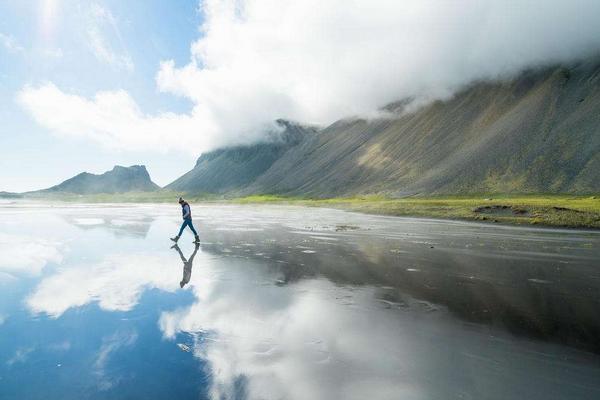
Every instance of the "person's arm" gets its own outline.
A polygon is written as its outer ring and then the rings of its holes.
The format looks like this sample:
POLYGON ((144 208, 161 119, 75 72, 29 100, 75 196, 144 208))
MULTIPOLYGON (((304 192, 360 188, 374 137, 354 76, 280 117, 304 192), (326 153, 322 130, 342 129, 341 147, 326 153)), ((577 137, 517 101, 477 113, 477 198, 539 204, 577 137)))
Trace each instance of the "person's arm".
POLYGON ((189 217, 190 213, 190 209, 189 205, 185 205, 187 206, 184 206, 184 213, 183 218, 185 219, 189 217))

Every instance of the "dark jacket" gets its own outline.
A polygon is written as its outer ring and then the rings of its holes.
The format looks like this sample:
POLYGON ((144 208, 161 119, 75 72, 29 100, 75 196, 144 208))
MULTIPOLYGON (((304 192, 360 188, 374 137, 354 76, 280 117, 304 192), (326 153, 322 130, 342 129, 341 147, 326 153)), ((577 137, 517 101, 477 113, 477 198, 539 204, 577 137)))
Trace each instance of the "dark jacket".
POLYGON ((182 208, 182 215, 184 219, 188 219, 191 220, 192 218, 191 212, 191 208, 187 202, 184 202, 181 204, 182 208), (186 215, 187 212, 187 217, 186 215))

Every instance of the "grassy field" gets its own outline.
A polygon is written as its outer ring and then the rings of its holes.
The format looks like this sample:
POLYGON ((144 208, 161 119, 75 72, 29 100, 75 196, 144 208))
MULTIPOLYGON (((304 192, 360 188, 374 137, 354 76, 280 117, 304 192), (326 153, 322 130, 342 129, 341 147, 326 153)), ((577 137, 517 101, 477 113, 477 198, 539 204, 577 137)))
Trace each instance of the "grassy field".
POLYGON ((377 196, 325 199, 310 199, 288 198, 273 196, 253 196, 230 200, 237 203, 268 204, 278 203, 337 208, 374 214, 486 221, 493 223, 528 224, 568 227, 600 228, 600 196, 531 195, 521 196, 494 196, 442 197, 393 199, 377 196))
MULTIPOLYGON (((394 199, 381 196, 367 196, 346 198, 314 199, 268 195, 259 195, 237 198, 226 198, 212 195, 186 196, 189 201, 196 203, 270 204, 287 204, 314 207, 329 207, 367 213, 388 215, 485 221, 492 223, 531 224, 566 227, 589 228, 600 228, 600 195, 575 196, 563 195, 495 195, 436 197, 417 197, 394 199)), ((156 203, 175 202, 181 193, 167 191, 134 193, 83 195, 67 194, 57 194, 41 196, 27 196, 26 199, 73 202, 82 203, 156 203)))

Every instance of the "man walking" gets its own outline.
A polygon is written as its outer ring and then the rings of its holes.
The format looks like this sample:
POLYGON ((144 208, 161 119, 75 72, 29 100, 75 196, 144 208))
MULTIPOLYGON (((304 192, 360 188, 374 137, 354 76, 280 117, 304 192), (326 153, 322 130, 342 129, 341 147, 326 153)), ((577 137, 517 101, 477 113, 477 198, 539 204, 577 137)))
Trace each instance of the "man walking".
POLYGON ((183 223, 182 224, 178 235, 170 239, 177 243, 186 226, 187 226, 191 229, 195 236, 194 243, 199 243, 200 241, 199 237, 192 223, 191 209, 189 204, 182 198, 180 197, 178 201, 182 208, 183 223))

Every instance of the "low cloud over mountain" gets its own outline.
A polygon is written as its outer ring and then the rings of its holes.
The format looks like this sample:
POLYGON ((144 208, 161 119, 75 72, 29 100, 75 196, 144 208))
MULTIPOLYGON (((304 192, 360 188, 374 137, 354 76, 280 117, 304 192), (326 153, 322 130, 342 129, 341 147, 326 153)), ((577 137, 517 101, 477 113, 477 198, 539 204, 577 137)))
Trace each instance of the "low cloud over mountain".
POLYGON ((191 45, 191 59, 187 65, 179 66, 168 60, 161 63, 156 79, 159 90, 185 97, 192 102, 194 108, 187 114, 165 113, 154 115, 143 112, 130 94, 121 90, 101 92, 90 98, 68 93, 53 83, 26 86, 17 95, 18 102, 43 126, 60 135, 83 136, 110 147, 134 150, 178 150, 196 154, 227 145, 247 144, 259 140, 277 118, 324 125, 349 115, 373 115, 381 107, 395 100, 413 97, 421 102, 448 97, 466 84, 476 80, 510 76, 528 67, 585 57, 600 49, 600 3, 593 0, 531 0, 526 2, 506 0, 459 0, 455 1, 397 0, 333 0, 326 2, 315 0, 208 0, 201 3, 202 19, 200 38, 191 45))

